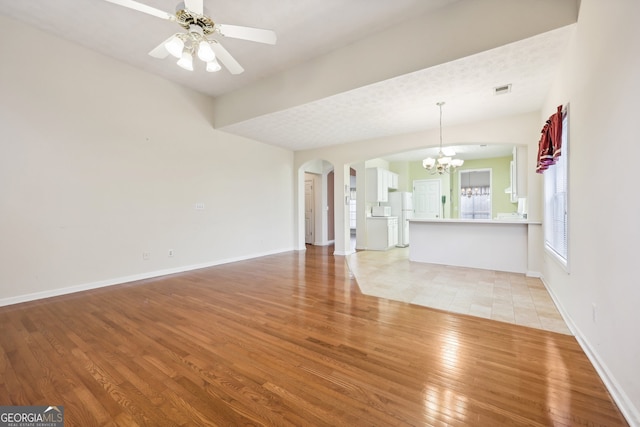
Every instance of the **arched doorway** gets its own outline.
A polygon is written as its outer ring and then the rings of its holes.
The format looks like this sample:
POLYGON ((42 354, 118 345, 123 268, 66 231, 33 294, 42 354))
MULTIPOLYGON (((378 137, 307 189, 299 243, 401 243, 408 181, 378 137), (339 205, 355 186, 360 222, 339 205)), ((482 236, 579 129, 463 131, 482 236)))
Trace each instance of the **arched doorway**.
POLYGON ((320 159, 314 159, 306 162, 299 166, 297 173, 296 192, 296 249, 305 250, 305 238, 305 181, 310 173, 316 181, 315 192, 315 240, 313 244, 324 245, 335 244, 334 254, 343 256, 355 252, 351 245, 349 222, 350 169, 348 165, 341 165, 338 169, 334 169, 334 164, 328 161, 320 159))
POLYGON ((300 167, 299 174, 299 196, 301 200, 298 216, 301 220, 299 230, 300 236, 305 244, 324 246, 333 244, 335 236, 334 231, 335 220, 334 215, 334 172, 332 164, 324 160, 315 160, 306 163, 300 167))

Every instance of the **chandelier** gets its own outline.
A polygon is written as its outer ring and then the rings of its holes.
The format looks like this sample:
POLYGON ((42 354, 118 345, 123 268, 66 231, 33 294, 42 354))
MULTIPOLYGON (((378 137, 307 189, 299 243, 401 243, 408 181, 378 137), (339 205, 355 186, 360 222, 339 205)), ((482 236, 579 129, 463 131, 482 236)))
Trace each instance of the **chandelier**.
POLYGON ((456 159, 450 156, 445 156, 442 146, 442 105, 446 104, 443 102, 438 102, 440 113, 440 145, 438 157, 437 159, 429 157, 423 160, 423 166, 426 170, 431 171, 432 174, 437 174, 441 175, 445 173, 448 173, 452 170, 463 165, 464 160, 460 159, 456 159))

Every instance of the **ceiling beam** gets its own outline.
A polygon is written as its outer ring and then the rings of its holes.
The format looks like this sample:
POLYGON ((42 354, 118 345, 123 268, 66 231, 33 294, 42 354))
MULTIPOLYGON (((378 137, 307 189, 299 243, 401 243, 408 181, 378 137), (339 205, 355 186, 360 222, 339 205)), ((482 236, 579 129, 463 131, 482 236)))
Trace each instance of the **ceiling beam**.
POLYGON ((460 0, 433 13, 428 13, 382 31, 372 36, 341 48, 259 81, 246 87, 221 96, 214 100, 214 127, 220 128, 259 116, 305 104, 316 100, 475 54, 577 22, 580 0, 460 0))

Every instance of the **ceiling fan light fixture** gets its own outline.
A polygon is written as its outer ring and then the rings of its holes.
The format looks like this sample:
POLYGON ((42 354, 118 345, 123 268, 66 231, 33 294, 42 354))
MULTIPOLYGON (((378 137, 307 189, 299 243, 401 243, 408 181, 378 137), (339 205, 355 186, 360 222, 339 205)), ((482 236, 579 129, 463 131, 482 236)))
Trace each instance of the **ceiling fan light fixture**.
POLYGON ((208 63, 215 60, 215 54, 208 41, 203 40, 199 42, 197 54, 200 60, 208 63))
POLYGON ((165 45, 165 47, 170 54, 175 57, 179 59, 182 57, 184 48, 184 42, 176 35, 168 41, 165 45))
POLYGON ((193 70, 193 56, 197 55, 201 60, 207 64, 207 71, 213 72, 218 70, 220 66, 215 60, 217 56, 221 63, 234 75, 244 72, 243 68, 225 48, 215 40, 208 40, 206 36, 216 34, 221 36, 267 44, 275 44, 277 39, 275 32, 271 30, 233 25, 214 23, 212 19, 204 14, 203 0, 182 0, 177 7, 175 15, 134 0, 105 0, 112 3, 170 21, 177 23, 187 33, 176 33, 150 51, 149 55, 158 59, 163 59, 170 55, 177 58, 179 66, 188 70, 193 70))
POLYGON ((214 56, 214 59, 206 63, 206 71, 209 72, 216 72, 220 70, 221 70, 221 66, 216 60, 214 56))
POLYGON ((181 58, 177 61, 177 65, 186 70, 193 71, 193 58, 192 54, 188 51, 184 51, 182 54, 181 58))

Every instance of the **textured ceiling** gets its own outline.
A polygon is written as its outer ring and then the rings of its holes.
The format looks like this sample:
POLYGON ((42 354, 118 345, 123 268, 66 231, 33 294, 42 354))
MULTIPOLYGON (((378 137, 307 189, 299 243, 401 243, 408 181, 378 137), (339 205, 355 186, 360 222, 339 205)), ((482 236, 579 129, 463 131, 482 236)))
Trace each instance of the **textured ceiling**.
MULTIPOLYGON (((194 72, 185 71, 175 65, 170 57, 161 61, 146 54, 172 34, 180 30, 176 24, 101 0, 31 0, 4 2, 0 5, 0 13, 213 97, 226 94, 402 23, 416 16, 431 13, 463 0, 204 0, 205 11, 215 22, 272 29, 279 35, 275 46, 225 38, 220 41, 246 70, 242 75, 232 75, 225 70, 212 74, 197 65, 194 72)), ((439 116, 436 102, 444 101, 443 113, 444 139, 446 145, 446 126, 539 110, 562 57, 574 24, 504 46, 293 107, 220 128, 225 131, 296 151, 436 128, 439 116), (505 95, 493 96, 493 87, 511 83, 512 91, 505 95)), ((178 2, 169 0, 140 0, 145 4, 172 13, 178 2)))
POLYGON ((572 26, 568 26, 498 48, 377 83, 296 107, 259 117, 222 128, 223 130, 295 150, 299 150, 399 134, 416 132, 437 127, 439 122, 438 102, 443 101, 443 126, 524 113, 538 110, 542 104, 565 51, 572 26), (494 87, 511 84, 511 92, 494 96, 494 87))

